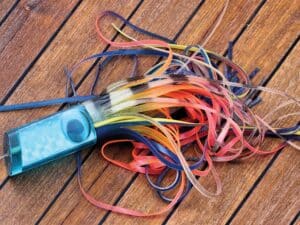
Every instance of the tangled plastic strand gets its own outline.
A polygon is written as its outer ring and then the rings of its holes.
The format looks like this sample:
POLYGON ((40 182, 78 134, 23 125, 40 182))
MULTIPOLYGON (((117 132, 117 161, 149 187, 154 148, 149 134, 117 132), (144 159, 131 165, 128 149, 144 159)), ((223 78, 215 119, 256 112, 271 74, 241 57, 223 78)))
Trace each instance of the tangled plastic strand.
MULTIPOLYGON (((101 143, 101 155, 110 162, 131 171, 145 174, 150 185, 164 201, 169 202, 167 207, 158 212, 152 213, 146 213, 107 204, 96 200, 85 191, 81 183, 80 158, 78 156, 78 179, 81 191, 88 201, 97 207, 119 213, 135 216, 149 216, 158 215, 167 211, 179 201, 188 193, 192 186, 206 197, 212 197, 221 193, 222 185, 214 166, 216 162, 226 162, 250 157, 256 154, 261 155, 272 154, 289 144, 298 149, 300 148, 291 140, 299 140, 300 124, 290 128, 275 129, 267 123, 265 119, 258 116, 249 108, 260 102, 259 98, 252 99, 256 91, 266 91, 291 99, 284 105, 293 104, 300 105, 299 99, 287 95, 286 93, 260 86, 252 86, 251 79, 258 73, 257 69, 248 75, 239 66, 232 62, 232 45, 229 50, 229 59, 206 50, 201 46, 191 46, 177 45, 165 38, 141 29, 133 25, 117 14, 112 12, 105 12, 98 17, 96 24, 96 28, 100 38, 118 50, 94 55, 83 60, 73 67, 71 74, 83 63, 88 61, 107 57, 98 67, 96 77, 91 92, 93 93, 101 71, 114 56, 135 56, 135 64, 132 74, 136 74, 136 68, 138 63, 137 56, 144 55, 152 55, 165 58, 149 69, 143 76, 136 76, 111 84, 97 99, 105 119, 94 123, 101 143), (113 42, 106 38, 98 25, 104 17, 110 15, 118 18, 135 30, 161 40, 146 40, 138 41, 124 33, 113 25, 114 28, 130 41, 126 42, 113 42), (129 163, 110 158, 107 154, 108 145, 127 142, 132 145, 132 159, 129 163), (273 136, 282 138, 283 142, 271 150, 263 150, 261 146, 266 136, 273 136), (212 192, 207 190, 199 183, 198 177, 207 177, 210 173, 216 182, 216 190, 212 192), (161 184, 170 170, 175 172, 174 180, 166 187, 161 184), (172 198, 166 197, 164 193, 173 189, 177 189, 177 194, 172 198), (150 179, 150 175, 156 176, 156 183, 150 179), (193 150, 195 154, 191 157, 189 148, 193 150)), ((275 111, 283 107, 283 105, 276 108, 275 111)))

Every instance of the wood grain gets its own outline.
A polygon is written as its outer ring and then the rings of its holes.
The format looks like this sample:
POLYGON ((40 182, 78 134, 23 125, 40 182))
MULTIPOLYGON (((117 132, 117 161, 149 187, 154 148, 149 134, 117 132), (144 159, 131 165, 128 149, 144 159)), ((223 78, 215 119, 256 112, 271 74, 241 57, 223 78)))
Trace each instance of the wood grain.
POLYGON ((30 64, 48 43, 51 38, 70 12, 78 2, 78 0, 59 1, 55 0, 46 1, 36 0, 32 1, 21 1, 16 7, 6 21, 0 28, 0 76, 2 79, 0 87, 0 95, 2 99, 5 96, 19 78, 22 77, 25 70, 29 68, 30 64))
MULTIPOLYGON (((283 0, 279 2, 267 2, 235 46, 235 61, 244 67, 248 71, 252 69, 258 64, 261 70, 259 77, 265 76, 271 72, 284 54, 286 50, 292 43, 297 36, 299 29, 299 23, 295 22, 299 16, 298 9, 291 5, 287 6, 283 0), (282 10, 285 10, 286 14, 282 14, 282 10)), ((207 199, 201 196, 193 189, 188 197, 184 200, 169 220, 167 224, 178 224, 178 220, 183 224, 201 223, 202 224, 224 224, 242 200, 245 195, 271 159, 271 157, 257 157, 244 163, 216 165, 216 168, 220 175, 223 185, 223 193, 216 198, 211 199, 207 199), (199 205, 205 207, 205 210, 199 210, 199 205)), ((261 104, 256 110, 257 113, 262 116, 269 112, 272 105, 267 97, 267 105, 261 104)), ((270 148, 275 146, 279 141, 269 140, 265 143, 264 148, 270 148)), ((214 186, 210 180, 202 179, 203 184, 208 187, 214 186)), ((295 67, 290 67, 289 71, 285 71, 286 77, 288 72, 294 75, 295 67)))
MULTIPOLYGON (((146 220, 111 214, 102 219, 106 212, 92 207, 81 195, 74 174, 75 163, 72 156, 11 179, 0 189, 0 224, 31 224, 39 220, 42 224, 97 224, 101 221, 107 224, 161 224, 168 214, 146 220)), ((259 65, 262 71, 255 80, 256 84, 262 77, 270 74, 300 31, 299 6, 296 1, 268 1, 261 5, 259 0, 230 0, 230 6, 222 23, 206 47, 222 54, 226 49, 228 41, 236 38, 258 6, 264 5, 236 43, 234 60, 249 72, 259 65)), ((94 20, 98 12, 105 10, 113 10, 127 17, 138 4, 138 0, 128 0, 115 3, 108 1, 90 1, 83 2, 33 66, 21 84, 8 100, 7 104, 64 96, 65 79, 62 67, 72 65, 81 58, 104 49, 105 45, 99 42, 94 31, 94 20)), ((280 155, 234 219, 234 224, 253 223, 273 224, 278 222, 285 224, 293 219, 299 208, 299 202, 296 195, 299 184, 297 172, 299 157, 294 149, 287 148, 280 155)), ((206 199, 193 190, 167 221, 170 224, 224 224, 232 214, 251 187, 270 161, 271 157, 256 157, 246 162, 218 165, 217 167, 224 185, 224 194, 214 199, 206 199)), ((112 203, 121 196, 120 205, 153 212, 164 205, 148 186, 143 175, 136 178, 132 173, 111 165, 98 156, 98 150, 92 152, 83 166, 84 184, 91 194, 102 200, 112 203)), ((52 32, 45 30, 45 18, 53 18, 54 14, 62 20, 64 16, 56 15, 58 11, 46 13, 42 10, 34 11, 42 5, 47 6, 47 1, 32 1, 20 1, 30 13, 22 12, 23 8, 15 9, 0 29, 7 23, 14 27, 10 29, 6 27, 7 34, 0 33, 0 56, 9 46, 17 54, 21 52, 16 58, 9 52, 3 53, 3 61, 15 60, 21 65, 21 69, 9 65, 9 71, 17 71, 14 79, 1 79, 0 92, 6 93, 40 51, 38 44, 47 42, 46 35, 51 36, 55 30, 52 26, 52 32), (45 34, 43 41, 36 43, 32 40, 40 40, 39 34, 34 33, 36 24, 42 24, 45 34), (26 40, 21 39, 22 34, 27 36, 26 40), (28 46, 30 43, 34 46, 32 51, 28 46), (26 6, 28 2, 37 4, 26 6), (11 44, 11 40, 21 40, 11 44)), ((178 32, 194 9, 199 5, 199 1, 159 1, 145 0, 130 20, 144 28, 171 38, 176 36, 178 32)), ((178 43, 189 44, 199 44, 207 34, 222 8, 220 1, 211 0, 205 2, 178 38, 178 43)), ((293 91, 296 96, 300 94, 295 72, 299 69, 299 43, 271 80, 270 87, 293 91), (282 77, 287 78, 282 82, 282 77)), ((55 112, 58 107, 46 109, 0 114, 0 121, 3 131, 55 112)), ((118 80, 131 72, 132 58, 114 60, 109 67, 103 71, 99 91, 112 82, 118 80)), ((262 115, 284 100, 272 95, 263 94, 264 101, 255 111, 262 115)), ((130 159, 125 146, 120 145, 112 148, 112 157, 124 160, 130 159)), ((94 70, 79 88, 79 93, 86 94, 91 86, 94 70)), ((139 68, 140 74, 157 60, 150 57, 145 58, 141 57, 140 62, 143 66, 139 68)), ((107 37, 112 37, 116 33, 108 27, 112 20, 108 19, 105 23, 104 29, 107 37)), ((75 76, 75 82, 81 80, 89 65, 84 65, 75 76)), ((3 166, 0 162, 0 183, 7 177, 3 166)), ((269 140, 263 146, 268 148, 276 145, 279 141, 269 140)), ((126 32, 140 39, 146 36, 137 34, 126 28, 126 32)), ((213 187, 213 183, 208 179, 203 179, 204 186, 213 187)), ((298 118, 287 121, 287 125, 292 125, 298 118)), ((71 10, 66 5, 65 16, 71 10)), ((289 107, 286 112, 298 109, 289 107)))
MULTIPOLYGON (((263 179, 256 188, 234 219, 233 224, 289 224, 298 212, 300 208, 299 190, 300 184, 300 176, 299 172, 300 164, 300 156, 298 151, 290 147, 284 149, 276 160, 263 179)), ((294 97, 299 96, 300 92, 300 72, 300 63, 299 59, 300 51, 300 41, 298 44, 290 54, 276 75, 272 79, 269 86, 281 90, 285 90, 294 97)), ((268 93, 263 93, 263 99, 269 99, 265 104, 270 107, 271 106, 280 105, 284 100, 268 93)), ((288 107, 288 110, 284 109, 272 117, 275 118, 280 115, 284 115, 288 112, 300 112, 300 107, 293 106, 288 107)), ((294 118, 284 122, 277 123, 276 125, 286 126, 295 124, 300 119, 299 115, 294 118)))
MULTIPOLYGON (((79 57, 101 51, 105 46, 99 44, 93 29, 95 18, 100 11, 107 10, 113 10, 127 17, 128 17, 140 1, 123 1, 112 4, 111 1, 84 1, 72 16, 72 20, 68 21, 64 27, 44 53, 24 80, 8 101, 8 104, 63 96, 65 81, 62 68, 66 65, 71 65, 75 63, 79 57)), ((0 221, 6 224, 17 224, 20 220, 25 224, 30 224, 37 220, 38 218, 74 171, 75 166, 73 157, 69 157, 61 161, 10 179, 1 190, 0 195, 1 203, 4 202, 7 204, 1 204, 0 211, 0 221)), ((0 119, 3 131, 30 121, 34 119, 54 113, 58 108, 54 107, 47 110, 35 110, 26 112, 4 113, 0 115, 0 119)), ((111 38, 116 34, 109 29, 107 36, 111 38)), ((1 177, 4 177, 5 172, 1 167, 1 177)), ((77 74, 77 80, 83 74, 77 74)), ((121 25, 117 21, 116 25, 121 25)))
MULTIPOLYGON (((171 38, 175 36, 181 26, 182 26, 199 3, 199 0, 190 1, 188 7, 184 7, 184 1, 171 2, 173 1, 145 1, 133 17, 131 21, 139 26, 151 31, 167 36, 171 38), (179 10, 181 10, 181 14, 177 16, 175 21, 173 15, 179 10)), ((86 224, 98 224, 102 217, 105 215, 106 211, 97 209, 88 203, 81 195, 78 189, 78 185, 75 177, 72 181, 56 201, 41 222, 41 224, 86 224), (71 195, 73 200, 67 200, 71 195), (60 210, 63 206, 65 210, 60 210)), ((98 156, 97 149, 88 159, 84 164, 83 169, 83 174, 88 175, 84 179, 85 186, 93 195, 102 200, 113 203, 124 187, 132 178, 132 173, 107 164, 107 162, 98 156), (100 169, 104 166, 106 170, 100 171, 99 165, 100 169)), ((124 78, 123 76, 130 74, 132 62, 128 59, 117 60, 109 66, 112 67, 102 72, 101 86, 99 86, 99 90, 114 80, 124 78)), ((158 59, 146 57, 140 59, 140 64, 146 67, 141 69, 145 69, 152 65, 158 59)), ((92 79, 91 75, 85 83, 79 89, 80 93, 85 93, 90 89, 92 79)), ((119 159, 128 160, 130 155, 115 152, 113 156, 119 159)), ((144 35, 139 35, 126 28, 126 32, 133 35, 139 39, 144 35)))
POLYGON ((232 224, 276 224, 281 225, 289 224, 300 209, 299 192, 300 181, 299 170, 300 165, 299 154, 295 149, 289 147, 284 150, 284 154, 280 154, 280 155, 270 170, 259 185, 238 214, 236 218, 232 221, 232 224))
POLYGON ((0 21, 4 20, 3 19, 9 11, 17 1, 15 0, 2 0, 0 3, 0 21))

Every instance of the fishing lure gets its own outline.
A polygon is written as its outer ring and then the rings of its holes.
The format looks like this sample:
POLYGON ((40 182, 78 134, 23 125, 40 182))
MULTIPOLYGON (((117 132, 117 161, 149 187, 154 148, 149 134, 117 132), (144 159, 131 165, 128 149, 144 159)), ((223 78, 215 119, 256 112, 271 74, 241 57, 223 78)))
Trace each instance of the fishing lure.
POLYGON ((229 46, 228 58, 206 50, 200 45, 191 46, 177 45, 173 41, 137 27, 119 15, 113 12, 105 12, 97 18, 96 27, 100 38, 117 49, 93 55, 82 60, 66 73, 68 79, 67 90, 71 87, 74 96, 63 98, 16 105, 0 106, 0 111, 18 110, 60 104, 75 104, 67 109, 45 118, 6 132, 4 140, 4 157, 9 175, 13 176, 51 161, 99 144, 104 158, 114 164, 134 172, 143 173, 150 185, 164 201, 170 202, 166 208, 156 213, 145 213, 103 203, 95 199, 85 191, 81 182, 81 156, 77 153, 78 179, 81 191, 88 201, 100 208, 134 216, 148 216, 160 214, 168 210, 185 197, 192 187, 209 198, 221 193, 221 182, 214 167, 214 163, 245 159, 256 154, 271 154, 289 144, 299 149, 293 141, 300 140, 300 124, 287 128, 274 128, 262 118, 252 112, 251 108, 260 102, 258 91, 266 91, 283 96, 289 99, 285 104, 299 104, 299 100, 284 93, 260 86, 252 86, 251 81, 257 73, 258 69, 247 75, 245 71, 232 61, 232 42, 229 46), (129 56, 135 59, 134 70, 131 77, 111 84, 99 95, 94 93, 102 69, 115 57, 124 57, 129 56), (114 26, 117 31, 130 41, 128 42, 112 42, 105 37, 99 26, 103 16, 116 16, 134 30, 152 36, 155 40, 137 41, 114 26), (72 76, 83 63, 95 61, 99 62, 90 95, 78 97, 72 76), (109 145, 128 142, 132 145, 132 160, 128 163, 109 158, 107 151, 109 145), (141 76, 136 76, 137 56, 155 56, 163 58, 141 76), (210 192, 201 185, 197 178, 206 176, 211 173, 216 183, 216 192, 210 192), (266 136, 282 138, 283 142, 273 149, 266 151, 260 148, 266 136), (161 184, 170 171, 175 171, 175 179, 167 187, 161 184), (164 193, 177 188, 177 193, 173 198, 167 197, 164 193), (157 178, 155 182, 150 178, 151 174, 157 178), (189 149, 193 149, 193 155, 189 149))

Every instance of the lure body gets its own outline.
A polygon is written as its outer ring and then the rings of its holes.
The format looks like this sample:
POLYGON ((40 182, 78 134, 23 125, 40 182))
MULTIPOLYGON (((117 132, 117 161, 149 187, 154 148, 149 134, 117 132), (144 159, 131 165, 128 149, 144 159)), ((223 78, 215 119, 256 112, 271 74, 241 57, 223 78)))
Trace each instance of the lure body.
POLYGON ((97 137, 91 116, 83 105, 77 105, 42 119, 11 130, 5 133, 4 144, 4 151, 7 156, 5 159, 7 170, 9 175, 12 176, 16 175, 54 160, 73 153, 79 150, 87 148, 94 145, 96 143, 97 137))
MULTIPOLYGON (((162 76, 158 79, 147 79, 149 78, 123 80, 118 82, 111 86, 101 95, 91 100, 85 101, 75 106, 42 119, 11 130, 5 133, 4 144, 4 151, 7 170, 9 175, 13 176, 73 153, 92 146, 96 144, 97 140, 97 130, 105 125, 114 124, 118 126, 151 125, 148 121, 130 119, 111 115, 125 110, 132 111, 135 109, 139 111, 150 111, 161 107, 163 103, 161 96, 166 95, 174 90, 187 88, 187 84, 191 85, 197 81, 200 83, 206 81, 202 79, 191 76, 177 75, 162 76)), ((290 132, 286 129, 278 129, 278 133, 287 139, 292 138, 296 140, 299 136, 292 133, 299 128, 298 126, 291 128, 290 132)), ((195 124, 176 120, 169 120, 162 118, 155 118, 162 124, 174 124, 186 126, 190 125, 195 126, 195 124)), ((270 131, 266 131, 268 136, 276 135, 270 131)), ((171 102, 172 98, 164 98, 171 102)), ((250 127, 249 132, 254 129, 250 127)), ((206 83, 202 83, 204 88, 206 83)), ((195 86, 192 90, 197 90, 195 86)))

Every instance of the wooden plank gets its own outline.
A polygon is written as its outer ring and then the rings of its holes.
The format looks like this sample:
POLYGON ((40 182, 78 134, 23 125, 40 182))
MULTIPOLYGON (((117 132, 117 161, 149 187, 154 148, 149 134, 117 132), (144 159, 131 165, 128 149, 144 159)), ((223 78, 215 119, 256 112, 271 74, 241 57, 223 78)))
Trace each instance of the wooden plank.
MULTIPOLYGON (((121 177, 120 177, 121 179, 123 178, 121 177)), ((109 190, 108 188, 107 190, 109 190)), ((93 169, 94 169, 94 168, 93 167, 93 169)), ((101 191, 101 190, 100 189, 100 191, 101 191)))
POLYGON ((299 162, 299 152, 290 147, 284 150, 284 154, 280 154, 280 155, 270 170, 251 196, 250 198, 242 208, 240 212, 232 222, 232 224, 276 224, 281 225, 290 224, 294 217, 298 212, 300 208, 299 193, 300 179, 298 170, 300 166, 299 162))
POLYGON ((15 0, 4 0, 0 2, 0 23, 4 18, 5 16, 6 18, 7 13, 10 11, 13 6, 17 1, 15 0))
POLYGON ((39 0, 34 2, 22 1, 19 3, 5 22, 0 28, 0 77, 4 78, 1 83, 0 88, 0 96, 4 97, 23 74, 26 69, 30 68, 30 64, 48 43, 50 39, 66 18, 70 12, 80 0, 56 1, 58 0, 44 1, 39 0))
MULTIPOLYGON (((66 23, 64 27, 44 53, 8 101, 8 104, 20 102, 51 98, 64 96, 64 92, 65 80, 62 68, 66 65, 72 65, 80 58, 103 50, 105 46, 100 44, 93 29, 96 16, 99 12, 106 10, 114 10, 127 18, 139 3, 137 0, 126 0, 112 4, 111 1, 83 1, 82 3, 72 16, 72 19, 66 23)), ((61 161, 10 179, 2 188, 0 194, 1 203, 0 212, 0 221, 6 224, 16 224, 20 221, 25 224, 30 224, 37 220, 40 215, 46 208, 70 176, 74 171, 75 165, 73 157, 69 157, 61 161)), ((46 110, 34 110, 26 112, 4 113, 0 115, 0 119, 3 131, 20 125, 40 117, 54 113, 59 107, 54 107, 46 110)), ((108 29, 107 36, 112 38, 117 32, 108 29)), ((5 172, 2 166, 0 174, 3 179, 5 172)), ((75 79, 79 79, 83 73, 76 75, 75 79)), ((115 24, 120 25, 120 21, 115 24)))
MULTIPOLYGON (((295 4, 290 5, 286 5, 285 1, 279 1, 275 2, 267 2, 238 42, 235 47, 235 60, 248 71, 258 65, 261 69, 259 77, 265 76, 270 73, 280 60, 286 50, 292 43, 298 34, 299 28, 299 23, 295 22, 295 18, 299 17, 299 6, 294 8, 295 4), (282 15, 282 9, 286 12, 282 15)), ((223 193, 219 196, 212 199, 208 199, 199 195, 195 190, 192 190, 188 197, 181 204, 169 220, 167 224, 178 224, 178 220, 183 224, 187 223, 222 224, 226 222, 242 200, 248 191, 270 161, 272 157, 256 157, 248 161, 242 163, 230 164, 217 164, 216 168, 221 178, 223 185, 223 193), (205 210, 198 210, 201 206, 205 210)), ((270 105, 264 107, 261 103, 256 112, 262 116, 270 110, 270 105)), ((269 140, 264 144, 264 148, 270 148, 275 146, 279 142, 274 140, 269 140)), ((213 183, 207 179, 202 179, 203 184, 207 187, 212 187, 213 183)), ((290 68, 289 73, 295 73, 295 68, 290 68)), ((268 98, 264 101, 269 102, 268 98)))
MULTIPOLYGON (((113 203, 118 196, 131 178, 132 176, 129 177, 129 172, 110 166, 106 167, 105 171, 101 173, 99 178, 95 177, 93 170, 97 169, 98 174, 99 165, 107 164, 102 159, 92 158, 97 156, 95 152, 84 165, 83 170, 87 177, 84 182, 92 194, 98 198, 113 203), (108 187, 113 190, 114 191, 109 191, 108 187), (113 182, 109 180, 109 178, 113 179, 113 182)), ((50 223, 57 220, 61 221, 65 214, 69 217, 65 221, 65 223, 70 223, 97 222, 96 218, 101 218, 98 214, 102 215, 106 212, 99 211, 90 205, 86 200, 82 198, 78 192, 76 180, 75 178, 61 195, 46 215, 42 223, 50 223), (67 203, 67 209, 69 205, 76 208, 72 209, 70 216, 67 212, 61 210, 61 207, 65 207, 67 203), (70 201, 70 195, 74 200, 77 195, 79 200, 75 201, 77 202, 70 201), (89 211, 89 214, 83 214, 82 211, 89 211)), ((236 9, 235 13, 241 13, 240 27, 234 31, 230 31, 232 35, 230 38, 233 38, 251 14, 251 12, 245 13, 246 9, 250 9, 254 10, 258 2, 254 5, 248 2, 241 1, 235 9, 236 9), (241 6, 245 6, 245 11, 240 12, 241 6)), ((121 71, 128 68, 128 62, 124 63, 117 60, 116 64, 121 62, 121 66, 117 67, 118 68, 113 67, 102 73, 102 77, 103 81, 101 87, 105 87, 109 75, 109 79, 119 79, 120 74, 128 74, 121 71)), ((155 200, 158 196, 152 196, 148 198, 148 194, 153 194, 153 192, 144 189, 148 186, 145 182, 140 185, 135 185, 135 187, 141 188, 143 196, 147 195, 147 199, 155 200)), ((125 221, 130 224, 133 222, 132 218, 126 217, 121 217, 119 218, 114 218, 118 224, 121 218, 123 223, 125 221)), ((160 29, 154 27, 150 30, 157 32, 168 32, 168 30, 162 30, 160 25, 160 29)), ((145 67, 152 65, 147 61, 155 62, 147 58, 147 60, 141 62, 145 67)), ((140 199, 135 202, 131 202, 131 206, 135 208, 140 199)), ((213 23, 218 12, 216 10, 216 15, 207 23, 213 23)), ((197 17, 207 10, 202 11, 202 7, 200 11, 196 17, 197 17)), ((160 200, 153 204, 158 203, 157 207, 161 206, 160 200)), ((124 160, 129 156, 124 154, 124 160)), ((222 10, 222 6, 219 6, 218 10, 222 10)), ((85 90, 85 84, 81 87, 85 90)), ((88 88, 90 85, 89 80, 87 86, 88 88)), ((195 27, 199 26, 196 22, 195 27)), ((114 155, 114 157, 119 157, 121 156, 114 155)), ((203 32, 207 32, 206 28, 203 32)), ((154 219, 153 222, 157 222, 154 219)), ((208 7, 209 5, 204 6, 208 7)))
MULTIPOLYGON (((170 0, 165 1, 145 1, 130 21, 145 29, 173 38, 176 34, 181 26, 182 27, 193 11, 199 4, 199 0, 190 1, 187 7, 184 0, 175 2, 170 0), (174 20, 175 12, 181 11, 180 15, 176 15, 174 20)), ((77 180, 74 178, 63 193, 59 197, 42 220, 40 224, 59 224, 63 223, 68 224, 98 224, 101 218, 105 215, 106 211, 97 209, 91 205, 83 198, 78 190, 77 180), (64 210, 60 210, 63 206, 64 210)), ((90 190, 92 194, 105 201, 113 203, 119 195, 123 188, 132 178, 132 173, 110 165, 103 159, 98 157, 98 151, 94 151, 93 153, 84 164, 83 168, 84 180, 84 184, 90 190), (98 178, 100 173, 101 179, 98 178)), ((112 68, 103 71, 101 85, 100 89, 104 87, 113 80, 120 79, 124 75, 130 74, 132 62, 128 59, 117 60, 111 64, 112 68)), ((148 68, 158 59, 146 57, 140 59, 140 64, 148 68)), ((121 146, 118 150, 119 152, 115 151, 114 157, 125 160, 129 159, 129 154, 124 154, 124 147, 121 146)), ((86 82, 80 88, 80 92, 85 93, 89 90, 93 76, 90 76, 86 82)), ((130 34, 132 34, 140 40, 144 35, 138 35, 126 28, 125 31, 130 34)))
MULTIPOLYGON (((298 151, 290 147, 288 147, 281 153, 267 173, 264 178, 255 189, 237 215, 233 220, 233 224, 289 224, 298 212, 300 208, 299 190, 300 184, 300 176, 299 172, 300 164, 300 156, 298 151)), ((300 41, 296 47, 295 47, 279 70, 275 77, 273 77, 268 86, 276 89, 285 91, 295 97, 300 95, 300 72, 299 74, 300 66, 299 56, 300 54, 300 41)), ((262 97, 269 100, 265 103, 267 108, 282 103, 284 99, 283 99, 265 92, 262 97)), ((285 123, 281 122, 276 124, 281 126, 294 125, 300 118, 299 114, 285 123)), ((300 112, 300 107, 295 105, 290 107, 288 111, 284 109, 280 111, 280 115, 283 115, 289 112, 300 112)))

